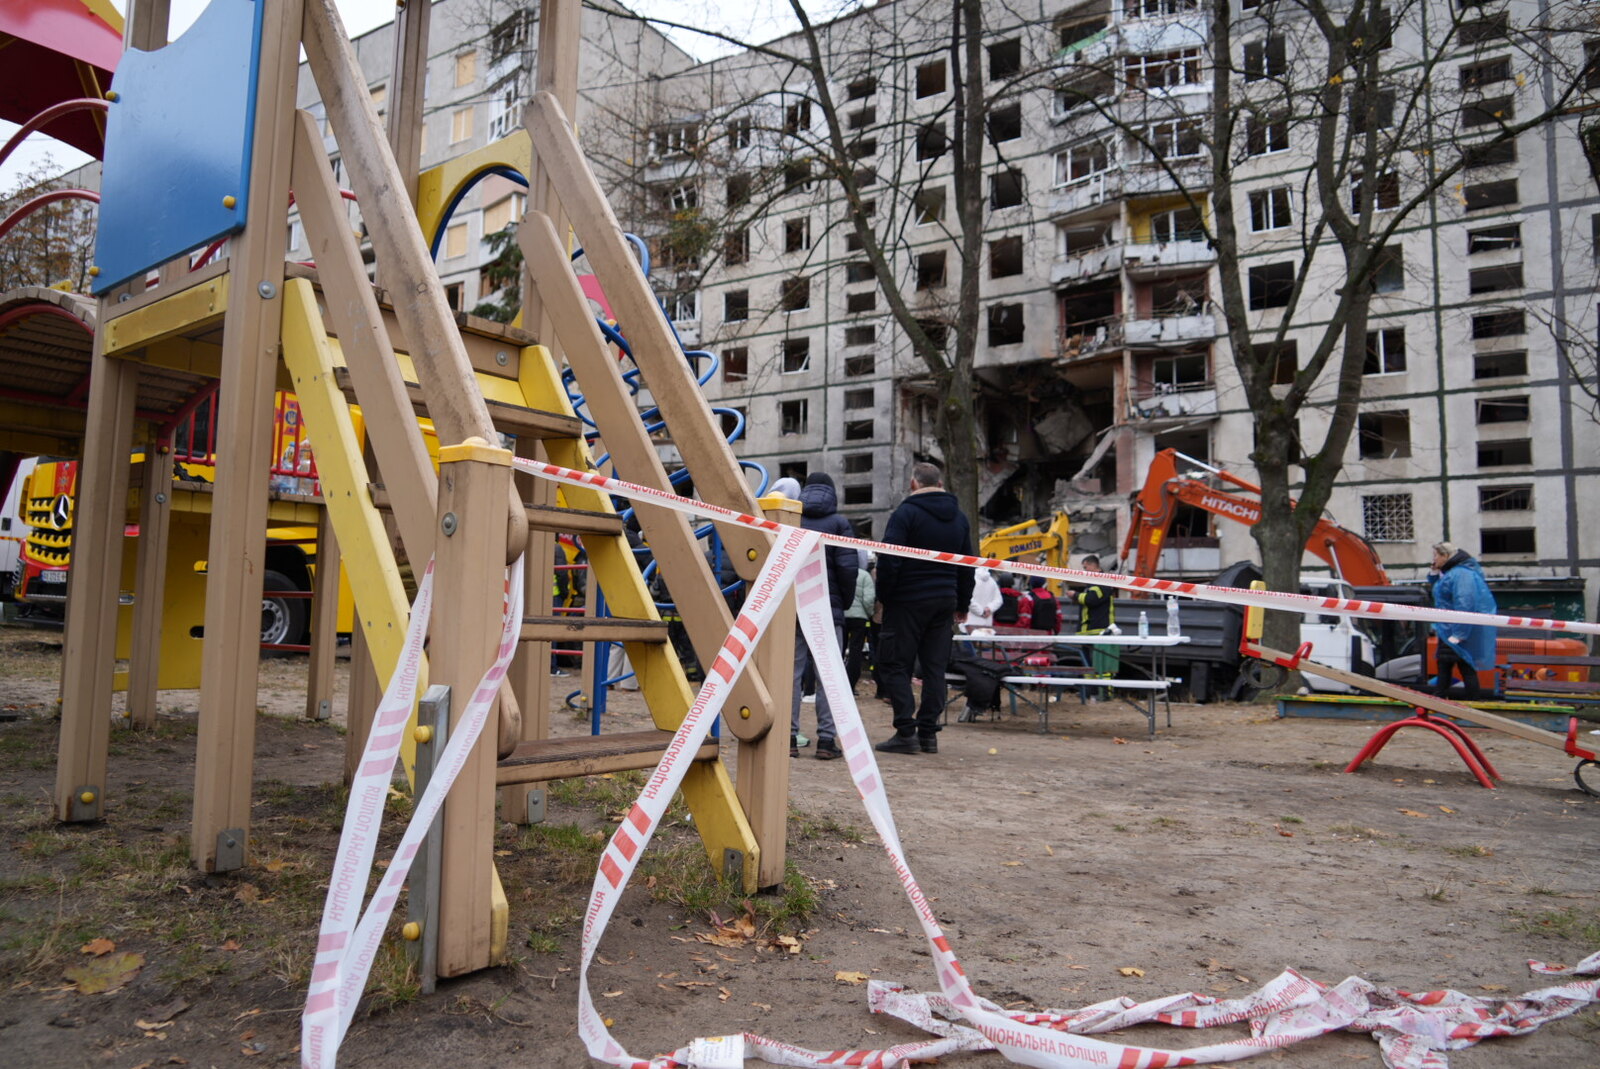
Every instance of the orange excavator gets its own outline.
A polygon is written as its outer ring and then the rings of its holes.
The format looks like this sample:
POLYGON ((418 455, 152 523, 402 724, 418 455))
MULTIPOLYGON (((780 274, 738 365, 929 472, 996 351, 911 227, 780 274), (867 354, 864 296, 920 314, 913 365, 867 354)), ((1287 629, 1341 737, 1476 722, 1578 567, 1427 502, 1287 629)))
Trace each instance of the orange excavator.
MULTIPOLYGON (((1168 448, 1157 453, 1133 509, 1132 521, 1121 552, 1128 573, 1146 578, 1155 576, 1162 544, 1174 521, 1179 504, 1193 506, 1251 527, 1260 520, 1260 487, 1231 473, 1168 448), (1254 499, 1215 487, 1214 481, 1257 495, 1254 499)), ((1375 548, 1361 536, 1325 518, 1319 518, 1304 548, 1333 567, 1337 577, 1355 586, 1391 585, 1375 548)))

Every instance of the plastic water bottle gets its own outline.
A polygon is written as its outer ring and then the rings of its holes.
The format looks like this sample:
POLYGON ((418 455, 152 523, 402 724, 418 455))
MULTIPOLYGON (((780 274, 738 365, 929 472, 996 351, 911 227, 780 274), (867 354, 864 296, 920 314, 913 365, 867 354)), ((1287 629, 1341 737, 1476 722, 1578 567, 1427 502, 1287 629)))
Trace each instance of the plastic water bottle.
POLYGON ((1179 612, 1178 605, 1175 598, 1169 597, 1166 601, 1166 632, 1169 637, 1177 637, 1180 633, 1179 612))
POLYGON ((1147 612, 1141 611, 1138 623, 1138 636, 1146 639, 1149 635, 1149 620, 1147 612))

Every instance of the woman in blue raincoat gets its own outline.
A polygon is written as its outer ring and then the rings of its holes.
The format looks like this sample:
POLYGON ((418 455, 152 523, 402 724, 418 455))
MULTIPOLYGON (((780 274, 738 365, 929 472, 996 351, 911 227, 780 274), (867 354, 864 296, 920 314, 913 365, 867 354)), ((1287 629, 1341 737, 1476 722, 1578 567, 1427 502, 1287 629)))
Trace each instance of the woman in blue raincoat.
MULTIPOLYGON (((1496 630, 1493 626, 1452 623, 1435 623, 1434 628, 1438 640, 1436 653, 1437 667, 1436 696, 1447 697, 1458 668, 1466 691, 1466 700, 1476 700, 1482 696, 1477 672, 1493 668, 1496 645, 1496 630)), ((1485 613, 1497 613, 1497 604, 1486 583, 1479 562, 1452 543, 1440 542, 1433 546, 1432 570, 1428 577, 1435 608, 1485 613)))

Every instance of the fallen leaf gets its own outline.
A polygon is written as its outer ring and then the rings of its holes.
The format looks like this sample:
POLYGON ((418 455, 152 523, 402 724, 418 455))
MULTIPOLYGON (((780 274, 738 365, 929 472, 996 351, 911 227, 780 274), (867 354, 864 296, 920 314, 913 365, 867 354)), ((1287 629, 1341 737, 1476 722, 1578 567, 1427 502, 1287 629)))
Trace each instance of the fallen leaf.
POLYGON ((796 937, 789 935, 780 935, 774 940, 773 944, 786 950, 791 954, 797 954, 801 951, 802 947, 801 941, 796 937))
POLYGON ((148 1020, 170 1022, 173 1018, 189 1009, 191 1005, 187 999, 180 996, 158 1005, 147 1009, 140 1015, 148 1020))
POLYGON ((257 1033, 252 1029, 240 1035, 239 1040, 242 1043, 252 1040, 257 1033))
POLYGON ((1074 970, 1086 971, 1090 967, 1080 964, 1069 964, 1067 968, 1074 970))
POLYGON ((1488 983, 1478 985, 1481 990, 1492 992, 1501 992, 1509 990, 1508 986, 1503 984, 1488 983))
POLYGON ((513 852, 509 850, 500 849, 494 851, 494 856, 499 857, 511 857, 513 852))
POLYGON ((603 992, 601 997, 610 998, 619 997, 625 993, 621 990, 613 991, 603 992))
POLYGON ((1023 863, 1019 861, 1010 861, 1002 863, 1004 867, 1020 867, 1023 863))
POLYGON ((865 982, 868 978, 868 974, 860 971, 836 971, 834 980, 852 984, 860 984, 865 982))
POLYGON ((241 949, 241 945, 235 940, 230 938, 218 947, 219 951, 230 952, 236 952, 241 949))
POLYGON ((705 981, 678 981, 675 986, 686 989, 698 987, 715 987, 716 983, 705 981))
POLYGON ((1054 852, 1052 848, 1049 844, 1043 844, 1045 852, 1048 856, 1054 856, 1054 852))
POLYGON ((726 1002, 731 996, 731 991, 725 987, 719 987, 719 1001, 726 1002))
POLYGON ((1295 833, 1287 830, 1280 824, 1275 824, 1278 835, 1288 838, 1292 838, 1295 837, 1295 833))
POLYGON ((757 1002, 753 1002, 749 1004, 765 1011, 770 1011, 772 1008, 771 1004, 757 1002))
POLYGON ((147 1030, 142 1033, 144 1037, 159 1040, 165 1040, 167 1037, 167 1032, 163 1030, 147 1030))
POLYGON ((997 748, 991 748, 986 752, 990 755, 997 755, 999 751, 997 748))
POLYGON ((1122 976, 1129 977, 1141 977, 1145 976, 1145 971, 1137 967, 1121 967, 1117 970, 1122 976))
POLYGON ((241 1044, 240 1053, 247 1057, 257 1056, 265 1051, 265 1044, 254 1042, 246 1044, 241 1044))
POLYGON ((135 1021, 135 1026, 140 1029, 148 1032, 161 1029, 168 1027, 172 1024, 171 1020, 148 1021, 141 1018, 135 1021))
POLYGON ((653 875, 649 875, 644 882, 647 889, 652 889, 657 886, 658 878, 653 875))
POLYGON ((1245 984, 1254 983, 1254 981, 1249 977, 1242 974, 1235 974, 1234 978, 1237 982, 1245 984))
POLYGON ((1446 805, 1439 805, 1437 808, 1442 812, 1448 814, 1452 814, 1456 811, 1446 805))
POLYGON ((1414 818, 1425 819, 1429 818, 1428 814, 1413 810, 1407 809, 1398 809, 1400 813, 1414 818))
POLYGON ((80 947, 80 953, 96 956, 100 956, 115 950, 115 945, 113 941, 102 937, 91 940, 80 947))
POLYGON ((617 963, 608 959, 602 955, 596 954, 596 961, 603 965, 612 966, 617 963))
POLYGON ((614 1025, 614 1018, 603 1018, 603 1023, 608 1029, 614 1025))
POLYGON ((258 888, 254 885, 249 883, 243 883, 236 891, 233 897, 237 901, 244 903, 253 903, 258 901, 260 893, 258 888))
POLYGON ((64 978, 73 982, 79 994, 94 994, 115 991, 130 982, 139 972, 145 961, 144 955, 136 952, 120 952, 101 956, 64 970, 64 978))
POLYGON ((1117 745, 1128 745, 1128 740, 1120 737, 1113 737, 1113 743, 1117 745))
POLYGON ((276 873, 282 871, 286 866, 285 862, 279 859, 275 859, 265 863, 264 867, 266 871, 276 873))

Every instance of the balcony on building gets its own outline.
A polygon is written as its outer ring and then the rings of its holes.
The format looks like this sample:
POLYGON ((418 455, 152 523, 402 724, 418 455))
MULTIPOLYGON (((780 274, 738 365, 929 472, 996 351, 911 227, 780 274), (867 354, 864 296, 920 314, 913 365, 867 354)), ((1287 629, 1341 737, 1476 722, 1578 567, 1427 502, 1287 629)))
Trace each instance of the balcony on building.
POLYGON ((1196 269, 1210 266, 1216 262, 1216 253, 1203 235, 1180 235, 1174 240, 1159 242, 1144 242, 1129 244, 1122 248, 1121 261, 1131 279, 1152 279, 1175 275, 1193 273, 1196 269))
POLYGON ((1205 382, 1196 384, 1175 385, 1168 383, 1138 383, 1130 393, 1128 400, 1128 421, 1155 431, 1170 425, 1188 423, 1198 419, 1215 418, 1218 413, 1215 383, 1205 382))
POLYGON ((1124 339, 1127 346, 1170 348, 1208 342, 1217 336, 1216 316, 1209 298, 1207 273, 1190 271, 1136 284, 1133 291, 1134 307, 1124 328, 1124 339))
POLYGON ((1090 359, 1120 351, 1122 347, 1124 318, 1120 279, 1108 278, 1103 280, 1062 289, 1057 296, 1058 337, 1056 351, 1058 361, 1073 362, 1090 359))
POLYGON ((1118 26, 1113 22, 1110 0, 1100 0, 1094 3, 1079 6, 1057 17, 1053 27, 1058 46, 1056 61, 1060 68, 1092 68, 1104 66, 1115 53, 1119 45, 1118 26))
POLYGON ((1123 195, 1134 197, 1184 193, 1197 194, 1210 189, 1211 167, 1207 162, 1197 160, 1192 162, 1172 162, 1165 166, 1152 162, 1130 164, 1122 169, 1119 190, 1123 195))
POLYGON ((1055 285, 1077 283, 1112 274, 1122 269, 1124 247, 1117 238, 1118 227, 1116 214, 1110 214, 1098 219, 1079 219, 1057 225, 1057 255, 1051 269, 1051 282, 1055 285))

